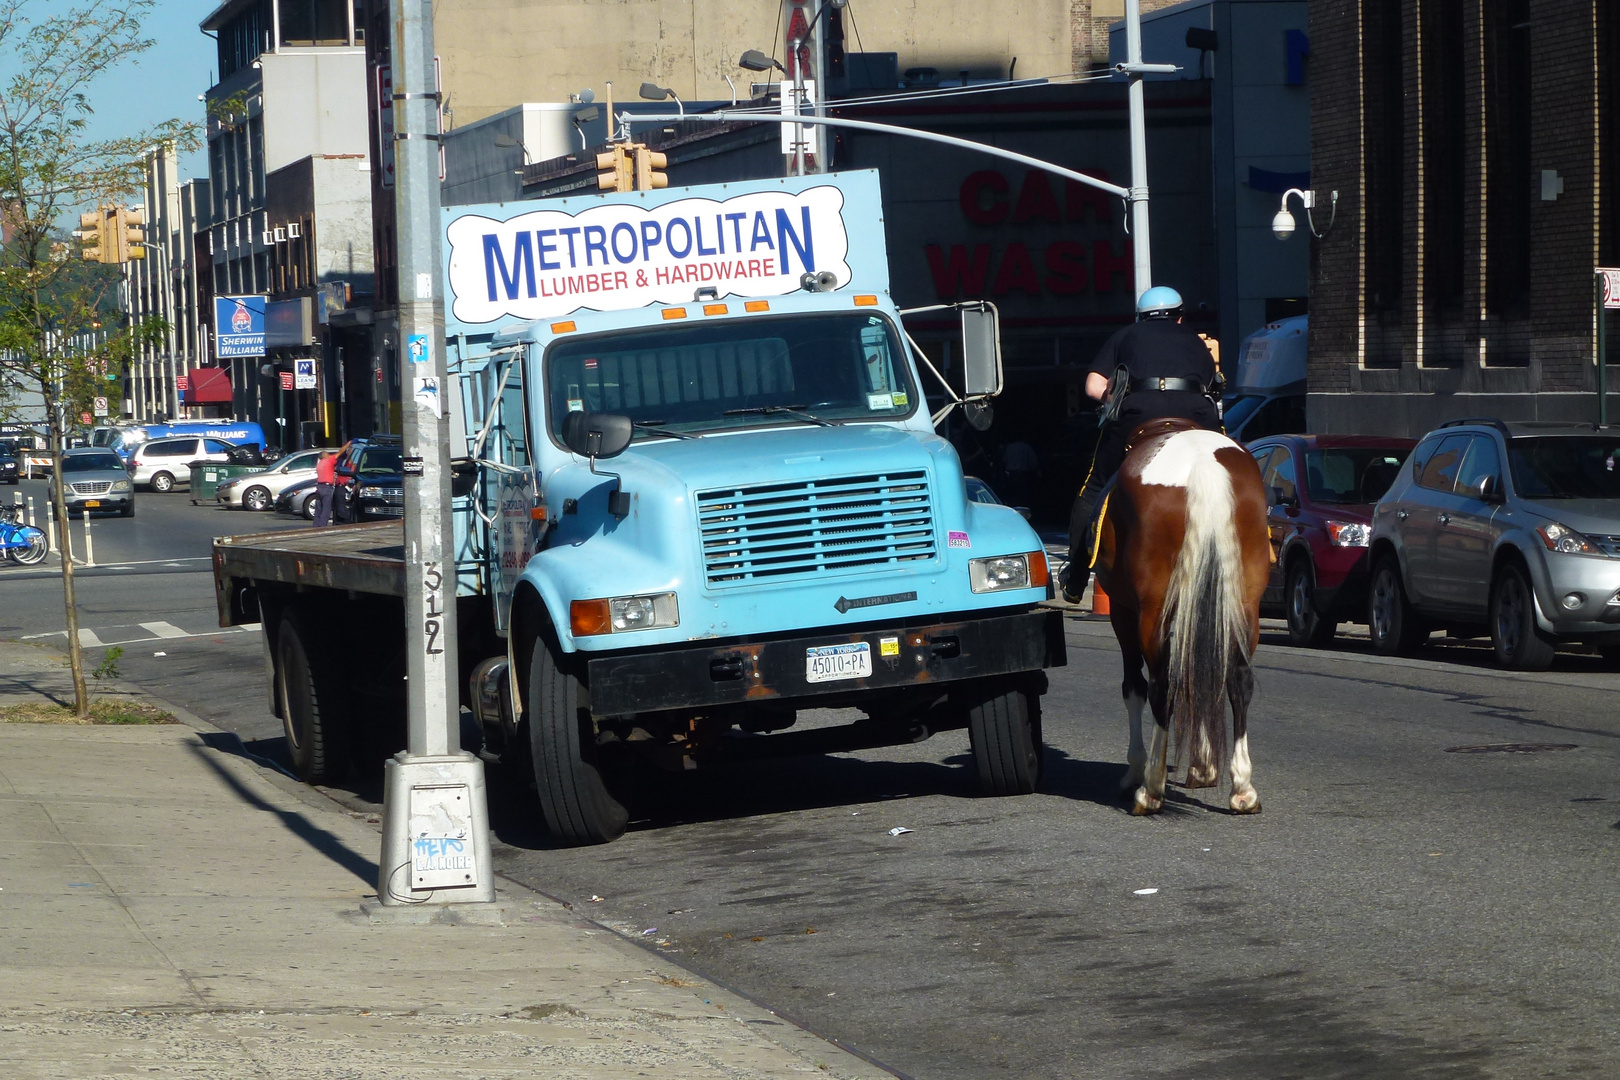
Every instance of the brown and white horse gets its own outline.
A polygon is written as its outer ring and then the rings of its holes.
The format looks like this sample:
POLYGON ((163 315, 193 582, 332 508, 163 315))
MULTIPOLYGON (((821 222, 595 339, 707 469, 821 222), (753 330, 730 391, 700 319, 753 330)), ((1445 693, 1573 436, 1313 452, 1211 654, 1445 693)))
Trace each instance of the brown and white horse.
POLYGON ((1214 787, 1226 748, 1226 706, 1229 701, 1233 718, 1230 808, 1238 813, 1258 813, 1261 803, 1252 782, 1246 727, 1254 685, 1250 659, 1258 640, 1258 606, 1272 560, 1261 477, 1253 457, 1232 439, 1181 420, 1157 420, 1142 425, 1134 432, 1101 526, 1096 576, 1110 599, 1112 625, 1124 656, 1123 694, 1130 722, 1129 767, 1121 788, 1135 790, 1131 812, 1150 815, 1163 808, 1172 717, 1178 757, 1189 752, 1188 787, 1214 787), (1142 742, 1143 703, 1150 704, 1155 722, 1150 748, 1142 742))

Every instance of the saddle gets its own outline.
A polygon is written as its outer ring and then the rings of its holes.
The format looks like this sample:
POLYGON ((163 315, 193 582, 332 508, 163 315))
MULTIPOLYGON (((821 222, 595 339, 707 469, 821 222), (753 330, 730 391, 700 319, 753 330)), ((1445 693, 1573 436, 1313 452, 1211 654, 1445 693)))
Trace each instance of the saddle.
POLYGON ((1165 417, 1144 422, 1136 427, 1128 437, 1125 449, 1127 455, 1140 443, 1152 438, 1178 431, 1203 430, 1203 426, 1194 420, 1181 417, 1165 417))

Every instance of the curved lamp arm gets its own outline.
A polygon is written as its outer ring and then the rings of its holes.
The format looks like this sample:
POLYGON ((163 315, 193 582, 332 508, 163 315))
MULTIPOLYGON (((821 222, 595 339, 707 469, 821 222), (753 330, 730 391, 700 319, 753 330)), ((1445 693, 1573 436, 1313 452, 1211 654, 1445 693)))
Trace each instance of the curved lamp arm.
POLYGON ((1288 208, 1288 200, 1290 196, 1298 196, 1302 207, 1306 210, 1308 227, 1314 237, 1321 238, 1330 231, 1336 219, 1336 211, 1338 192, 1334 189, 1330 194, 1330 219, 1325 228, 1320 231, 1315 227, 1313 212, 1315 204, 1315 191, 1306 189, 1291 188, 1283 193, 1279 210, 1272 220, 1272 231, 1279 240, 1287 240, 1296 229, 1296 220, 1288 208))

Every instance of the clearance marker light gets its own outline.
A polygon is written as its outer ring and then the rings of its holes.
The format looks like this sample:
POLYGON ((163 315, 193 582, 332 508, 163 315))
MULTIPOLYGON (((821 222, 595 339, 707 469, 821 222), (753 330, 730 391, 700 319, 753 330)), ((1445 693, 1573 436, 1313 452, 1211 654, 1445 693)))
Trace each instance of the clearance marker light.
POLYGON ((878 298, 874 295, 867 294, 865 295, 856 295, 853 300, 855 306, 876 306, 878 302, 878 298))
POLYGON ((681 319, 687 317, 686 308, 669 308, 662 311, 662 318, 666 320, 681 319))
POLYGON ((551 333, 558 334, 573 332, 577 329, 575 321, 561 321, 550 324, 551 333))
POLYGON ((708 304, 703 306, 703 312, 705 316, 722 315, 727 313, 728 309, 727 305, 720 303, 715 304, 708 304))
POLYGON ((769 310, 769 302, 762 300, 745 301, 744 307, 746 312, 760 312, 769 310))

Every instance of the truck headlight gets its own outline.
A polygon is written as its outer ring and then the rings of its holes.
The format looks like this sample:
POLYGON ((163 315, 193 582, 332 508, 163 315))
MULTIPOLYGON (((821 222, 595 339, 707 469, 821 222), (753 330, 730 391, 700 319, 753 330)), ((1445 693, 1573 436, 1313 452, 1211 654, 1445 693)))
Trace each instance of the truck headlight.
POLYGON ((601 599, 573 601, 570 606, 570 623, 573 634, 578 637, 678 626, 679 619, 676 593, 664 593, 601 599))
POLYGON ((1371 529, 1366 524, 1335 521, 1329 520, 1324 523, 1330 543, 1334 546, 1345 547, 1368 547, 1371 529))
POLYGON ((976 593, 1047 586, 1048 570, 1044 552, 1039 551, 1015 555, 969 560, 970 588, 976 593))
POLYGON ((111 491, 118 492, 122 492, 131 490, 131 483, 127 480, 119 480, 112 483, 111 491))

